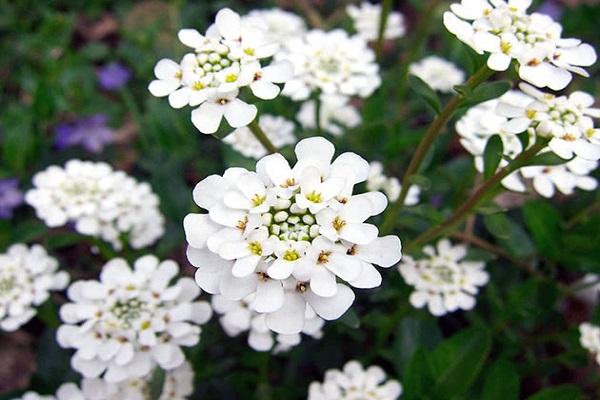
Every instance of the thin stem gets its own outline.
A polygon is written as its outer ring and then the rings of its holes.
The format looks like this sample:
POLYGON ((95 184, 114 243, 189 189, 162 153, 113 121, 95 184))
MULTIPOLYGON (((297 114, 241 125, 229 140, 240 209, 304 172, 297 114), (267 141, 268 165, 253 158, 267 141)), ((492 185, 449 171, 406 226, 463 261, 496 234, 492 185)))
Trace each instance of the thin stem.
POLYGON ((437 237, 446 233, 463 221, 469 214, 490 192, 500 181, 514 171, 521 167, 547 145, 547 140, 538 139, 536 143, 524 152, 520 154, 505 167, 483 183, 474 193, 471 197, 464 202, 445 222, 426 231, 409 243, 404 248, 407 253, 419 246, 437 237))
POLYGON ((296 0, 296 2, 299 7, 306 16, 311 26, 315 28, 324 28, 325 24, 321 16, 318 12, 313 5, 310 0, 296 0))
POLYGON ((596 211, 600 211, 600 200, 597 200, 590 205, 574 215, 571 219, 566 222, 565 227, 569 229, 573 227, 580 222, 590 215, 595 213, 596 211))
POLYGON ((247 126, 256 138, 265 148, 270 154, 277 153, 278 151, 277 147, 273 145, 273 144, 259 125, 258 120, 258 116, 247 126))
POLYGON ((378 28, 378 35, 375 47, 377 58, 380 59, 383 53, 384 41, 385 40, 384 36, 388 20, 388 17, 391 11, 392 7, 393 0, 383 0, 382 5, 378 28))
MULTIPOLYGON (((402 208, 410 187, 410 182, 411 178, 418 170, 424 158, 435 141, 460 104, 462 97, 460 94, 456 94, 430 125, 418 146, 411 160, 402 180, 402 185, 399 197, 389 210, 382 226, 382 231, 387 233, 392 229, 399 213, 402 208)), ((465 84, 469 89, 473 89, 483 82, 487 80, 494 72, 484 65, 473 75, 469 79, 465 84)))

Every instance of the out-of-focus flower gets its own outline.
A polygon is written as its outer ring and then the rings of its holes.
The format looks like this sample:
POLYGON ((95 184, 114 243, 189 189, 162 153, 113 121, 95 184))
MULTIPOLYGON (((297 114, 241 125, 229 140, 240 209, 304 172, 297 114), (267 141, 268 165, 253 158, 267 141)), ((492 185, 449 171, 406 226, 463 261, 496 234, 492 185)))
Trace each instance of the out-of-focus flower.
POLYGON ((124 239, 133 248, 138 249, 151 245, 164 234, 164 219, 159 209, 159 199, 148 184, 138 182, 121 171, 115 171, 107 163, 71 160, 66 163, 65 167, 51 166, 33 177, 34 188, 26 192, 25 201, 35 208, 37 216, 42 219, 50 227, 58 227, 73 221, 76 231, 82 234, 98 237, 110 243, 117 249, 121 249, 124 239))
POLYGON ((35 245, 30 248, 23 244, 15 244, 8 248, 7 252, 0 255, 0 329, 7 331, 15 331, 32 318, 36 313, 35 306, 39 306, 47 300, 52 290, 63 290, 69 282, 69 275, 65 272, 57 272, 58 266, 57 260, 49 256, 43 247, 39 245, 35 245))
POLYGON ((10 219, 13 215, 13 210, 23 204, 24 200, 23 192, 18 187, 19 184, 17 179, 9 178, 0 179, 0 219, 10 219))
POLYGON ((596 274, 588 273, 581 279, 577 281, 571 286, 573 289, 577 288, 579 289, 573 292, 573 296, 579 299, 587 304, 591 306, 595 306, 600 299, 600 275, 596 274), (587 286, 583 289, 580 289, 579 286, 587 286))
MULTIPOLYGON (((253 302, 253 295, 238 301, 230 300, 221 295, 214 295, 212 299, 213 308, 216 313, 221 314, 220 321, 221 325, 229 337, 237 336, 244 332, 248 332, 248 345, 256 351, 268 351, 273 350, 275 353, 287 351, 301 342, 301 337, 300 333, 292 334, 278 334, 274 335, 267 325, 265 314, 260 314, 252 310, 249 305, 253 302)), ((307 308, 307 313, 304 326, 301 332, 316 339, 321 338, 322 334, 321 328, 324 324, 324 320, 316 315, 312 310, 307 308)))
POLYGON ((302 37, 295 38, 288 41, 283 49, 275 54, 275 60, 290 61, 294 67, 294 77, 286 82, 282 93, 297 101, 307 99, 313 92, 318 91, 328 95, 335 94, 349 96, 369 97, 380 85, 379 68, 375 61, 375 54, 368 46, 366 41, 358 35, 349 36, 347 32, 339 29, 326 32, 321 30, 312 30, 302 37))
POLYGON ((126 85, 129 81, 131 77, 131 71, 124 65, 118 62, 113 62, 103 66, 98 69, 97 74, 98 82, 103 89, 110 91, 117 90, 126 85))
MULTIPOLYGON (((294 144, 296 140, 294 133, 295 128, 293 122, 279 116, 275 116, 264 114, 259 117, 259 125, 273 145, 280 148, 290 144, 294 144)), ((242 127, 237 129, 223 139, 224 142, 230 144, 232 148, 239 152, 246 157, 258 159, 266 155, 267 151, 247 127, 242 127)))
POLYGON ((72 122, 59 124, 55 131, 55 144, 57 148, 62 149, 79 145, 89 152, 95 153, 99 153, 103 150, 104 146, 114 141, 114 131, 107 125, 108 117, 104 114, 96 114, 91 116, 79 118, 72 122))
POLYGON ((598 167, 598 161, 592 161, 583 159, 579 157, 576 157, 565 164, 552 166, 533 166, 523 167, 520 171, 523 177, 532 179, 533 188, 538 193, 544 197, 549 198, 553 197, 556 190, 565 195, 569 195, 573 194, 576 188, 588 191, 592 191, 596 189, 598 184, 595 178, 588 175, 598 167))
POLYGON ((454 86, 462 84, 465 79, 465 73, 454 64, 440 57, 432 55, 410 65, 409 72, 418 77, 426 83, 433 89, 442 92, 449 93, 453 92, 454 86))
POLYGON ((590 352, 595 358, 597 363, 600 365, 600 327, 586 322, 579 325, 580 339, 580 343, 582 347, 590 352))
POLYGON ((246 15, 242 17, 242 22, 249 25, 255 25, 260 27, 266 31, 268 41, 283 44, 293 38, 302 36, 306 31, 306 25, 303 18, 291 12, 283 10, 279 8, 273 8, 269 9, 264 9, 252 10, 246 15))
POLYGON ((572 79, 572 72, 584 76, 590 76, 583 68, 593 65, 597 58, 594 48, 578 39, 566 39, 561 37, 563 27, 549 16, 538 13, 528 14, 527 9, 531 4, 531 0, 464 0, 451 5, 451 11, 444 12, 444 24, 448 30, 480 54, 489 53, 487 64, 492 70, 501 71, 507 70, 512 60, 517 60, 519 75, 522 79, 540 88, 547 87, 554 90, 563 90, 572 79))
POLYGON ((401 256, 399 238, 395 236, 378 237, 378 228, 365 220, 384 211, 388 201, 382 192, 370 192, 353 195, 354 185, 366 181, 370 165, 355 153, 343 153, 332 162, 335 151, 334 145, 320 136, 299 141, 295 149, 298 162, 292 168, 281 154, 272 154, 259 160, 255 172, 240 168, 228 168, 223 175, 210 175, 194 188, 193 199, 208 214, 188 214, 184 220, 188 249, 187 256, 192 265, 197 266, 196 281, 206 292, 222 295, 229 300, 238 301, 252 295, 251 310, 266 315, 265 323, 273 332, 289 335, 300 333, 306 325, 306 316, 314 312, 325 320, 335 320, 345 313, 354 301, 354 292, 344 283, 339 283, 338 279, 358 288, 373 288, 381 285, 381 276, 373 264, 386 268, 398 262, 401 256))
MULTIPOLYGON (((401 191, 401 185, 398 179, 394 177, 388 177, 382 172, 384 171, 382 162, 375 161, 370 163, 369 175, 367 181, 367 189, 371 191, 377 191, 381 190, 385 193, 389 200, 393 202, 398 199, 401 191)), ((418 185, 412 185, 409 189, 404 204, 408 206, 412 206, 419 203, 420 189, 418 185)))
POLYGON ((485 285, 489 279, 489 274, 484 270, 485 262, 463 260, 467 252, 466 245, 452 245, 448 239, 441 239, 437 244, 437 250, 432 246, 426 246, 422 249, 426 257, 416 260, 409 256, 405 256, 399 267, 400 272, 405 281, 415 289, 411 295, 409 301, 415 308, 421 308, 427 305, 430 313, 435 316, 440 316, 459 309, 468 310, 472 309, 476 304, 475 295, 479 292, 479 287, 485 285))
POLYGON ((257 115, 257 107, 238 98, 240 88, 248 87, 255 96, 262 99, 273 99, 281 92, 278 85, 287 81, 293 74, 292 64, 288 61, 274 62, 266 66, 261 65, 261 61, 272 57, 278 51, 279 43, 273 42, 263 24, 249 23, 244 22, 239 15, 227 7, 218 12, 214 24, 210 26, 204 35, 193 29, 183 29, 179 31, 178 38, 184 45, 193 49, 193 53, 187 53, 179 63, 166 59, 159 60, 154 70, 157 79, 151 82, 148 88, 153 95, 159 97, 168 97, 170 105, 175 108, 181 108, 186 106, 199 107, 192 112, 192 121, 201 133, 211 134, 217 131, 223 117, 234 129, 248 125, 257 115))
POLYGON ((553 19, 557 21, 561 19, 563 12, 563 6, 555 0, 546 0, 537 10, 538 13, 547 15, 553 19))
MULTIPOLYGON (((321 129, 335 136, 339 136, 343 134, 345 129, 357 127, 362 121, 361 113, 350 102, 350 97, 339 95, 320 95, 320 112, 319 121, 321 129)), ((300 109, 296 116, 299 123, 306 129, 316 129, 317 115, 316 117, 317 107, 315 100, 308 100, 302 104, 300 109)))
MULTIPOLYGON (((373 41, 378 38, 380 21, 382 9, 381 4, 374 4, 364 1, 359 5, 351 4, 346 7, 347 14, 353 19, 354 26, 359 35, 368 41, 373 41)), ((395 39, 404 36, 406 30, 404 17, 401 13, 392 11, 388 14, 384 35, 384 39, 395 39)))
POLYGON ((371 366, 365 370, 359 362, 355 361, 350 361, 344 366, 342 371, 334 369, 326 371, 323 383, 317 382, 312 382, 309 387, 308 400, 357 400, 361 399, 378 400, 395 400, 399 398, 402 392, 402 387, 398 381, 394 380, 390 380, 386 381, 386 375, 383 369, 377 366, 371 366))
POLYGON ((185 356, 181 348, 196 345, 200 338, 200 326, 209 320, 212 310, 207 302, 196 300, 201 291, 190 278, 180 278, 172 286, 170 282, 179 274, 179 266, 173 261, 159 261, 155 256, 145 256, 136 260, 132 269, 124 259, 113 259, 104 266, 99 281, 91 280, 74 282, 69 288, 68 295, 72 302, 62 306, 60 312, 64 324, 58 329, 57 340, 62 347, 77 349, 71 360, 72 367, 87 378, 103 377, 107 382, 122 382, 129 379, 147 377, 156 366, 168 370, 173 370, 185 363, 185 356))
MULTIPOLYGON (((151 373, 146 376, 141 378, 135 378, 117 383, 110 383, 98 378, 85 378, 82 380, 81 387, 73 383, 66 383, 60 386, 55 396, 42 396, 33 392, 28 392, 20 399, 14 400, 147 400, 150 387, 151 373)), ((166 371, 164 384, 158 400, 185 400, 193 393, 193 379, 194 375, 191 365, 186 361, 180 366, 170 371, 166 371)))

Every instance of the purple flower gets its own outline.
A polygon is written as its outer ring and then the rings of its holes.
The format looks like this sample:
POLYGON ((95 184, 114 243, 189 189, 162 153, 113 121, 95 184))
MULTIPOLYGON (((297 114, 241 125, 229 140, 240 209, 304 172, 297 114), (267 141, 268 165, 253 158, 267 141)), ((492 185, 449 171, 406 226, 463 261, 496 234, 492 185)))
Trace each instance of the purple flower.
POLYGON ((127 84, 131 77, 131 73, 129 69, 122 64, 117 62, 113 62, 111 63, 100 67, 97 73, 98 80, 100 85, 103 89, 111 91, 120 89, 122 87, 127 84))
POLYGON ((547 0, 538 8, 537 12, 543 14, 547 15, 554 19, 554 20, 559 21, 563 13, 563 9, 560 4, 553 0, 547 0))
POLYGON ((21 191, 18 187, 18 183, 17 179, 7 178, 9 179, 0 179, 0 219, 10 219, 13 214, 13 209, 19 206, 23 203, 24 199, 23 193, 21 191))
POLYGON ((55 144, 58 149, 63 149, 74 146, 79 145, 88 151, 94 153, 100 153, 105 145, 114 142, 114 134, 112 129, 106 125, 108 119, 105 114, 97 114, 87 117, 82 117, 70 123, 65 123, 61 124, 56 128, 55 135, 55 144))

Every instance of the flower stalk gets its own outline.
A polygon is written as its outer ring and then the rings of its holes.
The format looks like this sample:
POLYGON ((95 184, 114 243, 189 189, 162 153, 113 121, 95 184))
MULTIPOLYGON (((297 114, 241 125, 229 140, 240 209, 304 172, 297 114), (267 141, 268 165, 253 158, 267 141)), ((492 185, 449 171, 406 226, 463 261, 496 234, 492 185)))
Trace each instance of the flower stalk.
POLYGON ((258 122, 259 119, 258 116, 247 126, 256 138, 265 148, 268 152, 270 154, 276 153, 278 150, 276 146, 272 143, 260 126, 258 122))
POLYGON ((426 231, 405 246, 404 251, 409 253, 417 247, 433 239, 450 231, 462 222, 479 203, 485 199, 492 189, 511 173, 520 168, 536 155, 547 145, 548 140, 538 139, 534 145, 520 154, 505 167, 483 183, 475 192, 472 196, 463 203, 445 222, 426 231))
MULTIPOLYGON (((410 181, 412 177, 418 170, 423 160, 433 144, 448 122, 451 118, 463 99, 463 95, 458 93, 450 100, 442 111, 436 117, 427 130, 410 162, 408 167, 403 177, 401 191, 399 197, 390 209, 386 217, 382 226, 382 232, 389 232, 393 227, 399 213, 403 206, 410 187, 410 181)), ((485 65, 469 78, 465 85, 469 89, 473 89, 488 79, 494 72, 485 65)))
POLYGON ((391 11, 392 7, 392 0, 383 0, 379 23, 378 28, 378 35, 375 47, 376 54, 378 59, 382 58, 384 44, 385 40, 385 32, 387 25, 388 17, 391 11))

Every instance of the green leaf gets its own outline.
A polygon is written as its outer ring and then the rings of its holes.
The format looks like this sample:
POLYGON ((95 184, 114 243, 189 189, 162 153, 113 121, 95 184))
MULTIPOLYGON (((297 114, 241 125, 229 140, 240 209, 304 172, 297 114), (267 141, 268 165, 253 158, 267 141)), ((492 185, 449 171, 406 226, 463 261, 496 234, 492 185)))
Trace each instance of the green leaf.
POLYGON ((484 215, 484 224, 487 230, 491 233, 497 238, 502 239, 509 239, 512 231, 512 228, 510 222, 505 214, 501 213, 492 214, 484 215))
POLYGON ((2 152, 3 160, 9 168, 19 173, 23 173, 32 159, 35 152, 35 136, 33 128, 32 113, 23 107, 19 106, 12 106, 6 110, 1 119, 3 123, 3 128, 2 152))
POLYGON ((155 370, 153 371, 151 379, 149 383, 149 398, 152 400, 156 400, 160 399, 163 389, 165 381, 166 376, 165 371, 161 368, 155 368, 155 370))
POLYGON ((527 398, 526 400, 581 400, 581 394, 578 388, 569 384, 560 386, 544 389, 527 398))
POLYGON ((512 82, 505 80, 499 81, 484 83, 475 88, 470 91, 466 90, 462 90, 461 94, 463 97, 461 104, 462 107, 470 107, 486 101, 498 98, 512 88, 512 82))
POLYGON ((520 382, 519 376, 514 365, 509 361, 501 359, 495 362, 490 368, 485 380, 481 400, 516 400, 519 398, 520 382))
POLYGON ((441 113, 442 107, 441 102, 437 94, 429 85, 419 78, 411 74, 408 78, 408 82, 411 89, 427 103, 435 112, 437 114, 441 113))
POLYGON ((530 159, 525 165, 528 166, 550 166, 561 165, 566 163, 571 160, 566 160, 558 156, 552 152, 546 152, 537 155, 530 159))
POLYGON ((427 352, 424 348, 419 348, 414 353, 405 371, 402 382, 404 387, 404 390, 402 398, 405 400, 422 400, 431 398, 427 395, 431 389, 433 382, 433 372, 431 368, 429 356, 427 352))
POLYGON ((434 351, 431 356, 431 365, 435 382, 432 393, 434 398, 447 400, 457 396, 461 396, 465 394, 478 376, 491 349, 491 337, 487 330, 476 328, 469 328, 462 331, 441 343, 434 351))
POLYGON ((553 259, 557 259, 560 255, 561 243, 561 231, 560 227, 561 221, 561 217, 558 211, 549 203, 545 201, 537 200, 539 201, 531 201, 525 204, 523 208, 523 213, 526 225, 531 233, 540 253, 553 259))
POLYGON ((497 169, 500 162, 502 158, 503 152, 503 143, 499 135, 493 135, 488 141, 485 147, 483 157, 484 168, 483 175, 486 180, 493 176, 497 169))

